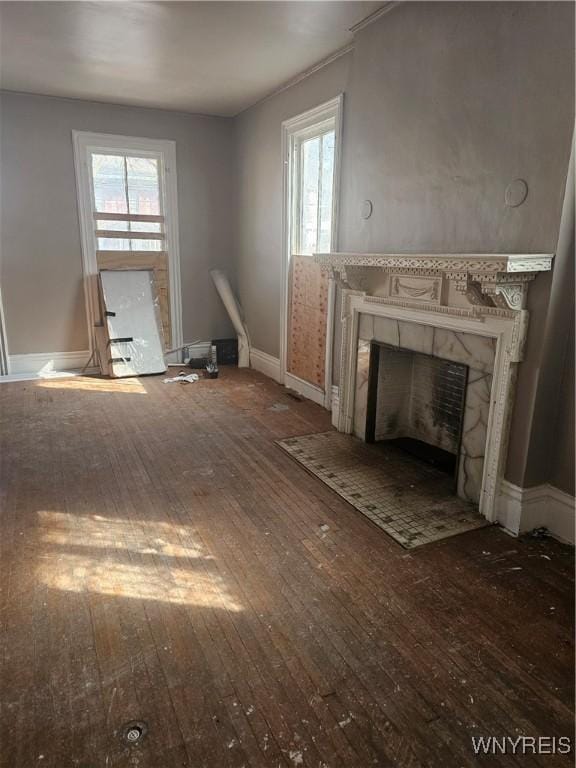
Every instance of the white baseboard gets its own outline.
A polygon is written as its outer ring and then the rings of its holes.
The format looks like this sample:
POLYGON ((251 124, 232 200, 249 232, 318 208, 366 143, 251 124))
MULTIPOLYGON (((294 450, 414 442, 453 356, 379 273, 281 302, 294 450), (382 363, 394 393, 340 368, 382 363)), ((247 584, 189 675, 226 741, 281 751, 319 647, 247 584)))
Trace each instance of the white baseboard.
POLYGON ((336 428, 338 428, 339 414, 339 387, 334 385, 332 387, 331 403, 331 407, 332 425, 336 428))
POLYGON ((284 375, 284 381, 281 380, 281 371, 280 360, 258 349, 250 348, 250 364, 252 368, 258 371, 289 388, 297 392, 307 399, 325 407, 326 400, 324 391, 317 387, 295 376, 286 372, 284 375))
POLYGON ((284 385, 288 388, 294 390, 304 397, 324 407, 325 401, 325 394, 323 390, 295 376, 286 372, 284 378, 284 385))
POLYGON ((260 350, 251 347, 250 352, 250 366, 254 369, 273 379, 279 383, 281 378, 280 371, 280 360, 260 350))
POLYGON ((54 375, 60 372, 78 370, 83 368, 89 361, 91 352, 88 350, 81 351, 25 354, 9 355, 9 365, 10 375, 34 374, 41 377, 54 375))
POLYGON ((515 535, 540 527, 546 527, 554 537, 571 544, 575 543, 576 500, 570 495, 548 484, 524 489, 504 480, 501 485, 501 491, 498 501, 498 520, 507 530, 515 535))

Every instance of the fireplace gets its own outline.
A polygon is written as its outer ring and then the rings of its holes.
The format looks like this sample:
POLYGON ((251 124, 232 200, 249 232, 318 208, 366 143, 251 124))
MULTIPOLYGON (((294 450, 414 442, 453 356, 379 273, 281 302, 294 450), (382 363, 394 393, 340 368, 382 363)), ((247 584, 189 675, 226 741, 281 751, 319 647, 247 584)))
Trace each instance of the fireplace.
POLYGON ((341 311, 328 335, 340 340, 338 389, 333 400, 333 422, 339 431, 354 434, 365 441, 395 440, 419 452, 425 460, 444 461, 446 470, 454 473, 454 494, 474 504, 488 520, 498 520, 517 365, 521 362, 528 324, 528 313, 525 308, 529 283, 541 272, 551 269, 552 254, 369 254, 335 253, 316 255, 316 261, 328 269, 340 287, 341 311))
POLYGON ((443 466, 454 473, 455 491, 461 498, 479 505, 481 497, 496 345, 493 339, 464 332, 373 315, 367 312, 359 315, 352 432, 365 441, 395 439, 424 459, 443 466))
POLYGON ((364 434, 366 442, 392 441, 413 455, 453 475, 456 482, 461 443, 466 391, 469 366, 402 348, 397 349, 389 345, 372 342, 370 346, 366 416, 364 434))

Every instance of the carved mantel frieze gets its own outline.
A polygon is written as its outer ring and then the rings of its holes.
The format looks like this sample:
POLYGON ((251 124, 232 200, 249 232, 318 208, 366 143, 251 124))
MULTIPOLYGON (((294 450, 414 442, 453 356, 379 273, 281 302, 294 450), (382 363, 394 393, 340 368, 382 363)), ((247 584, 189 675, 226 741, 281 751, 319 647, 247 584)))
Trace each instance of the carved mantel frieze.
POLYGON ((365 291, 369 273, 379 270, 389 275, 387 294, 391 301, 405 300, 428 305, 450 306, 450 288, 465 297, 469 305, 479 308, 483 307, 517 311, 525 309, 529 283, 542 271, 549 271, 552 267, 553 254, 385 254, 331 253, 314 255, 316 262, 333 274, 343 287, 365 291))

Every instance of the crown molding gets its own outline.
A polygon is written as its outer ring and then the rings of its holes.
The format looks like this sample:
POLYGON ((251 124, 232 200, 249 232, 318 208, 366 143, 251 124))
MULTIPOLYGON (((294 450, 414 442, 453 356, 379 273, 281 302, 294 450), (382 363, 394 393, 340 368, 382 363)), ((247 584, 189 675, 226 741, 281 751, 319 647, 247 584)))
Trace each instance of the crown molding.
POLYGON ((240 116, 245 112, 265 102, 297 84, 338 59, 354 50, 354 43, 350 43, 343 47, 338 49, 328 56, 322 59, 297 75, 285 82, 263 97, 234 115, 234 118, 240 116))
POLYGON ((392 0, 386 3, 375 11, 349 28, 349 31, 355 34, 371 24, 397 7, 401 4, 400 0, 392 0))

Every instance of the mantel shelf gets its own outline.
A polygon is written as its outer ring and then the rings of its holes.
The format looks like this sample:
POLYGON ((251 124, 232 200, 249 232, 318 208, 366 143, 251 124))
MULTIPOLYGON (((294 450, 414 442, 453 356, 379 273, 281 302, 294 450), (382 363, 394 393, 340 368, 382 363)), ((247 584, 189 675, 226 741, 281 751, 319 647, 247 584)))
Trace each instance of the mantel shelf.
POLYGON ((314 259, 320 265, 337 269, 351 267, 368 267, 386 269, 411 270, 415 269, 454 273, 477 274, 517 273, 551 271, 554 254, 543 254, 539 253, 527 254, 516 253, 512 254, 456 253, 382 253, 378 254, 333 252, 335 253, 315 254, 314 259))

